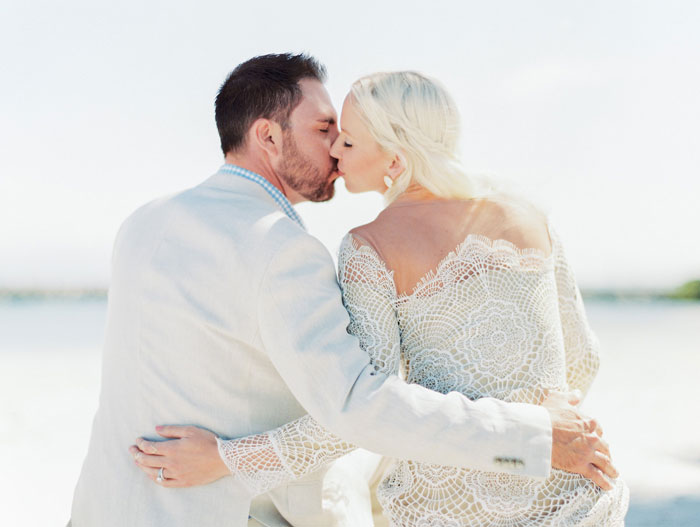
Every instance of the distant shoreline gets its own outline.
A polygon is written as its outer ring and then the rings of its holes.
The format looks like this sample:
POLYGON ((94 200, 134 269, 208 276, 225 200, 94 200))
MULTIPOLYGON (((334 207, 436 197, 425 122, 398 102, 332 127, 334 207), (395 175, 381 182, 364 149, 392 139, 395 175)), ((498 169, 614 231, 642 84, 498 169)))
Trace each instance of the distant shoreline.
POLYGON ((20 301, 43 300, 102 300, 107 298, 108 289, 97 288, 87 289, 26 289, 22 288, 18 289, 4 288, 0 288, 0 301, 20 301))
POLYGON ((592 290, 582 290, 581 294, 584 300, 591 300, 617 302, 634 301, 642 302, 653 301, 697 301, 700 299, 677 297, 674 291, 615 290, 596 289, 592 290))
MULTIPOLYGON (((688 285, 697 282, 690 282, 674 290, 601 289, 582 289, 582 295, 585 300, 593 300, 613 302, 622 301, 700 301, 700 296, 694 296, 695 290, 688 294, 688 285)), ((107 300, 108 290, 104 288, 88 288, 42 289, 20 288, 0 288, 0 301, 79 300, 107 300)))
POLYGON ((661 300, 684 301, 700 301, 700 280, 694 280, 685 283, 678 287, 672 290, 607 289, 592 289, 582 290, 582 295, 585 299, 589 299, 613 301, 652 301, 661 300))

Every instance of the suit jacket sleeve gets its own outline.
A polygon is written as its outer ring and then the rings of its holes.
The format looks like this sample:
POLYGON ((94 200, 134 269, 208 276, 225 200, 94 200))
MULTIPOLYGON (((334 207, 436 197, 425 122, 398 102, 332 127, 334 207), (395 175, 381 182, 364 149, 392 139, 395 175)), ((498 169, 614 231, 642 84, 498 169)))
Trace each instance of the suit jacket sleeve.
MULTIPOLYGON (((260 494, 285 483, 312 473, 357 447, 334 435, 308 414, 267 432, 229 440, 219 440, 219 452, 234 477, 242 482, 254 494, 260 494)), ((355 248, 348 237, 341 248, 339 270, 343 299, 351 320, 348 331, 359 339, 359 344, 368 356, 376 371, 389 375, 398 375, 400 367, 400 338, 398 325, 391 301, 394 286, 391 277, 375 253, 368 247, 355 248)))
POLYGON ((551 460, 551 425, 547 411, 538 406, 487 399, 472 401, 457 392, 441 394, 417 385, 409 385, 397 376, 380 371, 361 348, 357 339, 346 332, 351 319, 343 306, 331 256, 319 241, 305 234, 287 237, 270 260, 262 279, 258 301, 259 336, 266 352, 293 394, 318 423, 346 441, 386 456, 438 464, 492 471, 504 471, 537 477, 548 476, 551 460))

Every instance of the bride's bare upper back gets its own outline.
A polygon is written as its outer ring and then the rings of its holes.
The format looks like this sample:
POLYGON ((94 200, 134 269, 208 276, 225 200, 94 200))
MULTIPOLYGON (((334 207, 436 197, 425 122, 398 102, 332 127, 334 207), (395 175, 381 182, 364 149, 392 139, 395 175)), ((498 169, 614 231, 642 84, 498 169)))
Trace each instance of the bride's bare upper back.
POLYGON ((481 235, 493 240, 505 240, 520 248, 534 248, 549 254, 552 250, 545 216, 531 205, 519 199, 507 196, 499 195, 468 200, 432 200, 396 202, 387 207, 373 222, 356 228, 351 231, 357 242, 371 246, 394 273, 394 280, 398 294, 410 294, 420 280, 437 267, 441 261, 471 234, 481 235))

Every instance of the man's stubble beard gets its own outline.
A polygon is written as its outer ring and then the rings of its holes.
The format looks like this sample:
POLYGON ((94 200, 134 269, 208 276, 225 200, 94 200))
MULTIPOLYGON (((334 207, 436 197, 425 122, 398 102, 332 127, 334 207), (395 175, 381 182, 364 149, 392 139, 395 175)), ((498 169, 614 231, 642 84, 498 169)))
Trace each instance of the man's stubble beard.
POLYGON ((312 161, 300 152, 290 130, 285 130, 283 134, 284 140, 284 154, 278 176, 290 187, 305 198, 313 202, 321 202, 330 200, 334 195, 334 182, 331 178, 334 168, 326 174, 323 170, 314 165, 312 161))

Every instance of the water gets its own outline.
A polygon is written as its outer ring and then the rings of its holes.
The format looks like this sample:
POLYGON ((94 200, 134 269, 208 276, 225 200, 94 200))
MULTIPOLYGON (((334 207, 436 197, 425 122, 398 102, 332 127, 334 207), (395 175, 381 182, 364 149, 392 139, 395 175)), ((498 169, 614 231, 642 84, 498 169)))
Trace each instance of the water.
POLYGON ((43 302, 0 302, 0 504, 0 524, 23 526, 64 526, 69 517, 73 491, 87 447, 92 417, 97 407, 100 369, 100 349, 104 331, 106 305, 105 301, 71 302, 49 301, 43 302))
MULTIPOLYGON (((628 527, 663 526, 683 527, 700 525, 700 424, 696 413, 700 398, 698 375, 700 371, 700 304, 659 302, 637 303, 590 301, 587 305, 590 320, 603 345, 603 365, 583 408, 601 421, 616 464, 632 490, 632 506, 626 522, 628 527)), ((51 301, 0 302, 0 517, 3 524, 35 526, 63 526, 68 518, 73 490, 86 449, 99 389, 100 352, 106 313, 106 302, 99 300, 51 301)))
POLYGON ((700 369, 700 303, 653 302, 645 303, 621 303, 587 302, 587 308, 590 322, 600 339, 604 356, 600 372, 584 405, 587 412, 599 418, 612 449, 613 459, 630 486, 632 504, 627 519, 627 527, 700 526, 700 422, 697 418, 700 399, 698 376, 700 369))

